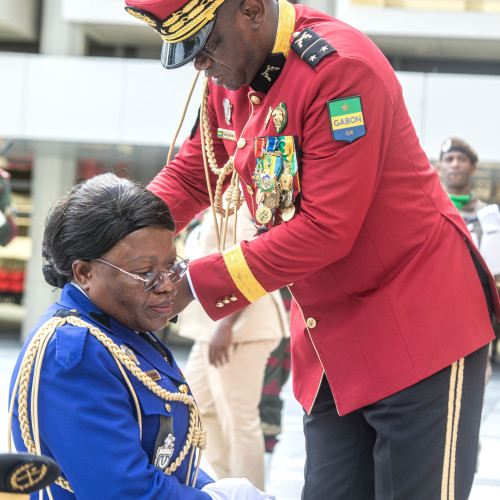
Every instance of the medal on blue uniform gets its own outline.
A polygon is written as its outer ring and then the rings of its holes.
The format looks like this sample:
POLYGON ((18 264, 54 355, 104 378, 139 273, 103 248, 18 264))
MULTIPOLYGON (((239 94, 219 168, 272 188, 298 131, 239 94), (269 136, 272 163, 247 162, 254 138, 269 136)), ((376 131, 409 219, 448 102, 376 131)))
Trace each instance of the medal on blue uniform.
POLYGON ((154 466, 160 470, 164 471, 168 466, 174 453, 175 445, 175 438, 170 432, 165 439, 162 445, 157 448, 155 455, 154 466))
POLYGON ((134 351, 129 347, 124 344, 120 344, 120 349, 124 352, 138 365, 140 365, 140 363, 136 356, 134 351))

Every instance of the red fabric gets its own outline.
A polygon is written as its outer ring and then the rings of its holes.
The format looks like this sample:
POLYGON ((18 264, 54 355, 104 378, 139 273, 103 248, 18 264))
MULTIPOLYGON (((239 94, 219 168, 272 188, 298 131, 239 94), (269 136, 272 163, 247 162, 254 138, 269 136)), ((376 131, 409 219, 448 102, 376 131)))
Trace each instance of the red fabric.
POLYGON ((151 14, 160 20, 163 21, 173 13, 188 3, 188 0, 125 0, 126 6, 138 8, 151 14))
MULTIPOLYGON (((310 411, 324 370, 327 376, 340 414, 344 414, 385 397, 418 382, 494 339, 483 294, 465 240, 472 242, 464 222, 442 188, 437 175, 422 150, 403 101, 401 87, 387 60, 369 39, 355 29, 307 7, 297 6, 296 32, 309 26, 338 50, 312 68, 291 51, 283 71, 266 96, 244 87, 233 93, 222 87, 210 86, 210 111, 214 142, 220 166, 235 149, 235 142, 217 140, 216 127, 233 129, 247 140, 247 145, 236 153, 235 166, 243 182, 251 186, 255 167, 254 136, 297 135, 302 153, 300 164, 301 200, 294 218, 241 245, 249 269, 267 292, 289 284, 293 297, 291 316, 293 383, 296 399, 310 411), (367 135, 351 143, 333 140, 326 101, 360 95, 367 135), (267 111, 283 102, 288 106, 288 123, 279 135, 271 123, 265 128, 267 111), (233 105, 231 126, 224 121, 223 98, 233 105), (260 96, 261 102, 251 117, 250 96, 260 96), (307 329, 305 322, 309 318, 316 320, 316 327, 307 329)), ((175 218, 185 224, 208 202, 198 138, 185 142, 176 159, 149 186, 169 203, 175 218)), ((195 291, 208 314, 215 320, 239 310, 248 303, 234 283, 219 253, 192 262, 190 272, 195 291), (222 308, 216 307, 217 300, 234 293, 240 299, 222 308)), ((253 214, 256 208, 255 197, 243 189, 253 214)), ((493 277, 489 282, 496 298, 493 277)))

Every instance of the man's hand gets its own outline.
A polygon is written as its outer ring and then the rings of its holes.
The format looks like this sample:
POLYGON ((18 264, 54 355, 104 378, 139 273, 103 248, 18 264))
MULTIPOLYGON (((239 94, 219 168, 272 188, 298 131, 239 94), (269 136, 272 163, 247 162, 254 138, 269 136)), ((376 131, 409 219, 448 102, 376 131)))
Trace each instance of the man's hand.
POLYGON ((232 342, 232 325, 227 321, 223 321, 227 318, 219 320, 215 331, 210 341, 209 348, 209 362, 216 367, 221 367, 225 364, 229 363, 229 352, 232 342))
POLYGON ((229 350, 233 341, 233 328, 238 318, 239 318, 243 311, 241 310, 221 319, 217 323, 216 328, 210 342, 209 349, 209 360, 211 364, 217 367, 221 367, 225 364, 229 363, 230 359, 229 358, 230 353, 229 350))

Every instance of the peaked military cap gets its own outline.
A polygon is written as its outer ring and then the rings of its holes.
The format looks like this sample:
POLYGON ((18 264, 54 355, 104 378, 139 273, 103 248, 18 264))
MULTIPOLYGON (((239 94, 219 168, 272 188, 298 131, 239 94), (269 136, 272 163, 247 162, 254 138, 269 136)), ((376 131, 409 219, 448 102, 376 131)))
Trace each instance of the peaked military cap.
POLYGON ((28 453, 2 453, 0 456, 0 492, 26 494, 40 490, 52 484, 57 478, 61 472, 60 468, 54 460, 46 456, 39 455, 28 453))
POLYGON ((460 138, 456 137, 448 137, 443 143, 441 147, 440 156, 440 160, 444 154, 453 151, 459 151, 465 154, 470 160, 472 164, 476 164, 478 161, 478 157, 475 151, 467 142, 460 138))
POLYGON ((125 0, 125 10, 135 17, 145 22, 158 32, 163 40, 163 44, 161 58, 163 66, 169 69, 179 67, 194 59, 204 46, 213 29, 218 7, 226 0, 125 0))

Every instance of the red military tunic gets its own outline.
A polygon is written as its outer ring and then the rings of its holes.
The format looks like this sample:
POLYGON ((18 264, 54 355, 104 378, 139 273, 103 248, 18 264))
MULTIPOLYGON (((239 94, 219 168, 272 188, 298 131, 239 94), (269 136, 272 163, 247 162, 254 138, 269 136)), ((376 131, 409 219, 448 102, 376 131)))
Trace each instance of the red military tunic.
MULTIPOLYGON (((282 71, 266 93, 245 87, 233 92, 210 83, 208 107, 216 156, 221 167, 230 155, 235 155, 234 163, 244 185, 246 200, 253 214, 256 210, 256 190, 252 178, 256 165, 254 138, 261 136, 296 135, 301 152, 299 176, 301 192, 294 216, 253 240, 193 262, 189 271, 196 294, 207 313, 215 320, 235 312, 267 292, 289 285, 294 298, 291 315, 293 385, 295 396, 308 412, 312 407, 323 372, 327 375, 339 413, 343 415, 410 386, 487 344, 493 337, 485 300, 466 242, 471 240, 463 220, 447 196, 420 145, 404 103, 400 84, 386 58, 368 38, 350 26, 305 6, 294 6, 296 17, 290 44, 307 27, 336 49, 315 65, 290 50, 282 71), (333 133, 327 102, 360 96, 364 130, 356 141, 340 140, 333 133), (286 105, 289 119, 280 133, 266 118, 270 109, 282 103, 286 105), (217 128, 234 131, 235 140, 217 139, 217 128), (218 301, 235 293, 238 300, 217 308, 218 301), (224 98, 231 107, 228 121, 224 109, 224 98)), ((177 157, 148 186, 168 203, 180 230, 198 211, 209 204, 199 134, 185 141, 177 157)), ((497 295, 491 278, 492 296, 497 295)))

